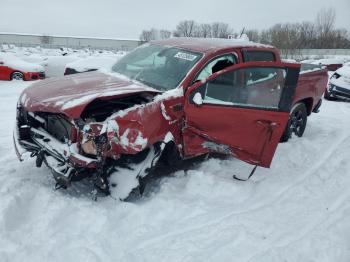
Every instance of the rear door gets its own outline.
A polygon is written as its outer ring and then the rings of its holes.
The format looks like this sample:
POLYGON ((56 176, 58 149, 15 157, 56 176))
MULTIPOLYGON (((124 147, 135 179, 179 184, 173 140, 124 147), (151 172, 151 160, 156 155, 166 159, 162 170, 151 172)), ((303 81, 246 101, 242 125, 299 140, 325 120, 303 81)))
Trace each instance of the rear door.
POLYGON ((269 167, 280 139, 287 124, 301 65, 276 62, 248 62, 232 66, 214 74, 205 81, 199 82, 187 89, 185 96, 185 125, 183 132, 184 154, 189 157, 209 152, 218 152, 232 155, 239 159, 255 165, 269 167))

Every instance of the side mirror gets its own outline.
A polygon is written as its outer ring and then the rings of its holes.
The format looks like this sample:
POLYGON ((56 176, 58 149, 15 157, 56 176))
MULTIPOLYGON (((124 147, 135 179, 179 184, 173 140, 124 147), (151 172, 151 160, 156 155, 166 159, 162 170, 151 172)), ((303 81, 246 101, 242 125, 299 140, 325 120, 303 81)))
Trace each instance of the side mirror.
POLYGON ((203 100, 202 95, 198 92, 194 95, 193 100, 193 101, 197 106, 201 106, 203 104, 203 100))
POLYGON ((0 65, 4 65, 4 62, 2 61, 0 61, 0 65))

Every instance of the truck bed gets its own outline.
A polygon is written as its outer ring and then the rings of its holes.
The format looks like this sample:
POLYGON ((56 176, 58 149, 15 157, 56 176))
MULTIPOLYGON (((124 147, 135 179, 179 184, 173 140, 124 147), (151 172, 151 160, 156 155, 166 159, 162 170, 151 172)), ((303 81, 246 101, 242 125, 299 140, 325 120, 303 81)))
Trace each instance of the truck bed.
POLYGON ((300 102, 304 102, 306 105, 309 114, 310 114, 321 98, 326 88, 328 81, 328 76, 327 69, 319 65, 309 64, 301 64, 301 68, 297 87, 294 99, 293 100, 293 104, 300 102))

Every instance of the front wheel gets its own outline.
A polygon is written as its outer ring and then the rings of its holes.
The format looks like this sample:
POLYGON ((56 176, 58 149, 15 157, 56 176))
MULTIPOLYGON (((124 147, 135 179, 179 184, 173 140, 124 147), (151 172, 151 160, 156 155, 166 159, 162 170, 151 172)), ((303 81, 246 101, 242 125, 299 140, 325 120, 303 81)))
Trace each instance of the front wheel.
POLYGON ((337 100, 335 98, 331 96, 327 89, 326 89, 324 94, 324 98, 327 100, 332 101, 337 100))
POLYGON ((292 109, 290 115, 286 128, 281 138, 281 142, 287 142, 291 137, 293 134, 293 132, 296 136, 301 137, 302 136, 305 130, 307 122, 307 111, 306 107, 304 103, 297 103, 292 109))
POLYGON ((24 77, 23 73, 19 72, 13 72, 11 75, 11 80, 24 80, 24 77))

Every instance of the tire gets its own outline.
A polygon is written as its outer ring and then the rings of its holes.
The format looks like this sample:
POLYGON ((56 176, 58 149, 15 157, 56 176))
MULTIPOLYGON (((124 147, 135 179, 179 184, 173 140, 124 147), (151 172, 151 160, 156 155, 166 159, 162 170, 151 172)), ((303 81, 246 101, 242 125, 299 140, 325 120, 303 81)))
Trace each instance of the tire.
POLYGON ((12 73, 11 76, 11 80, 22 80, 22 81, 24 80, 24 76, 23 73, 16 71, 12 73))
POLYGON ((282 136, 280 141, 282 142, 286 142, 292 137, 293 133, 298 137, 302 137, 306 127, 307 121, 307 111, 306 107, 304 103, 297 103, 292 109, 286 128, 282 136))
POLYGON ((330 95, 327 89, 326 89, 324 94, 324 98, 327 100, 331 101, 335 101, 337 99, 331 96, 330 95))
POLYGON ((160 162, 169 167, 178 165, 181 161, 181 158, 174 142, 170 141, 172 142, 167 143, 159 160, 159 162, 160 162))

